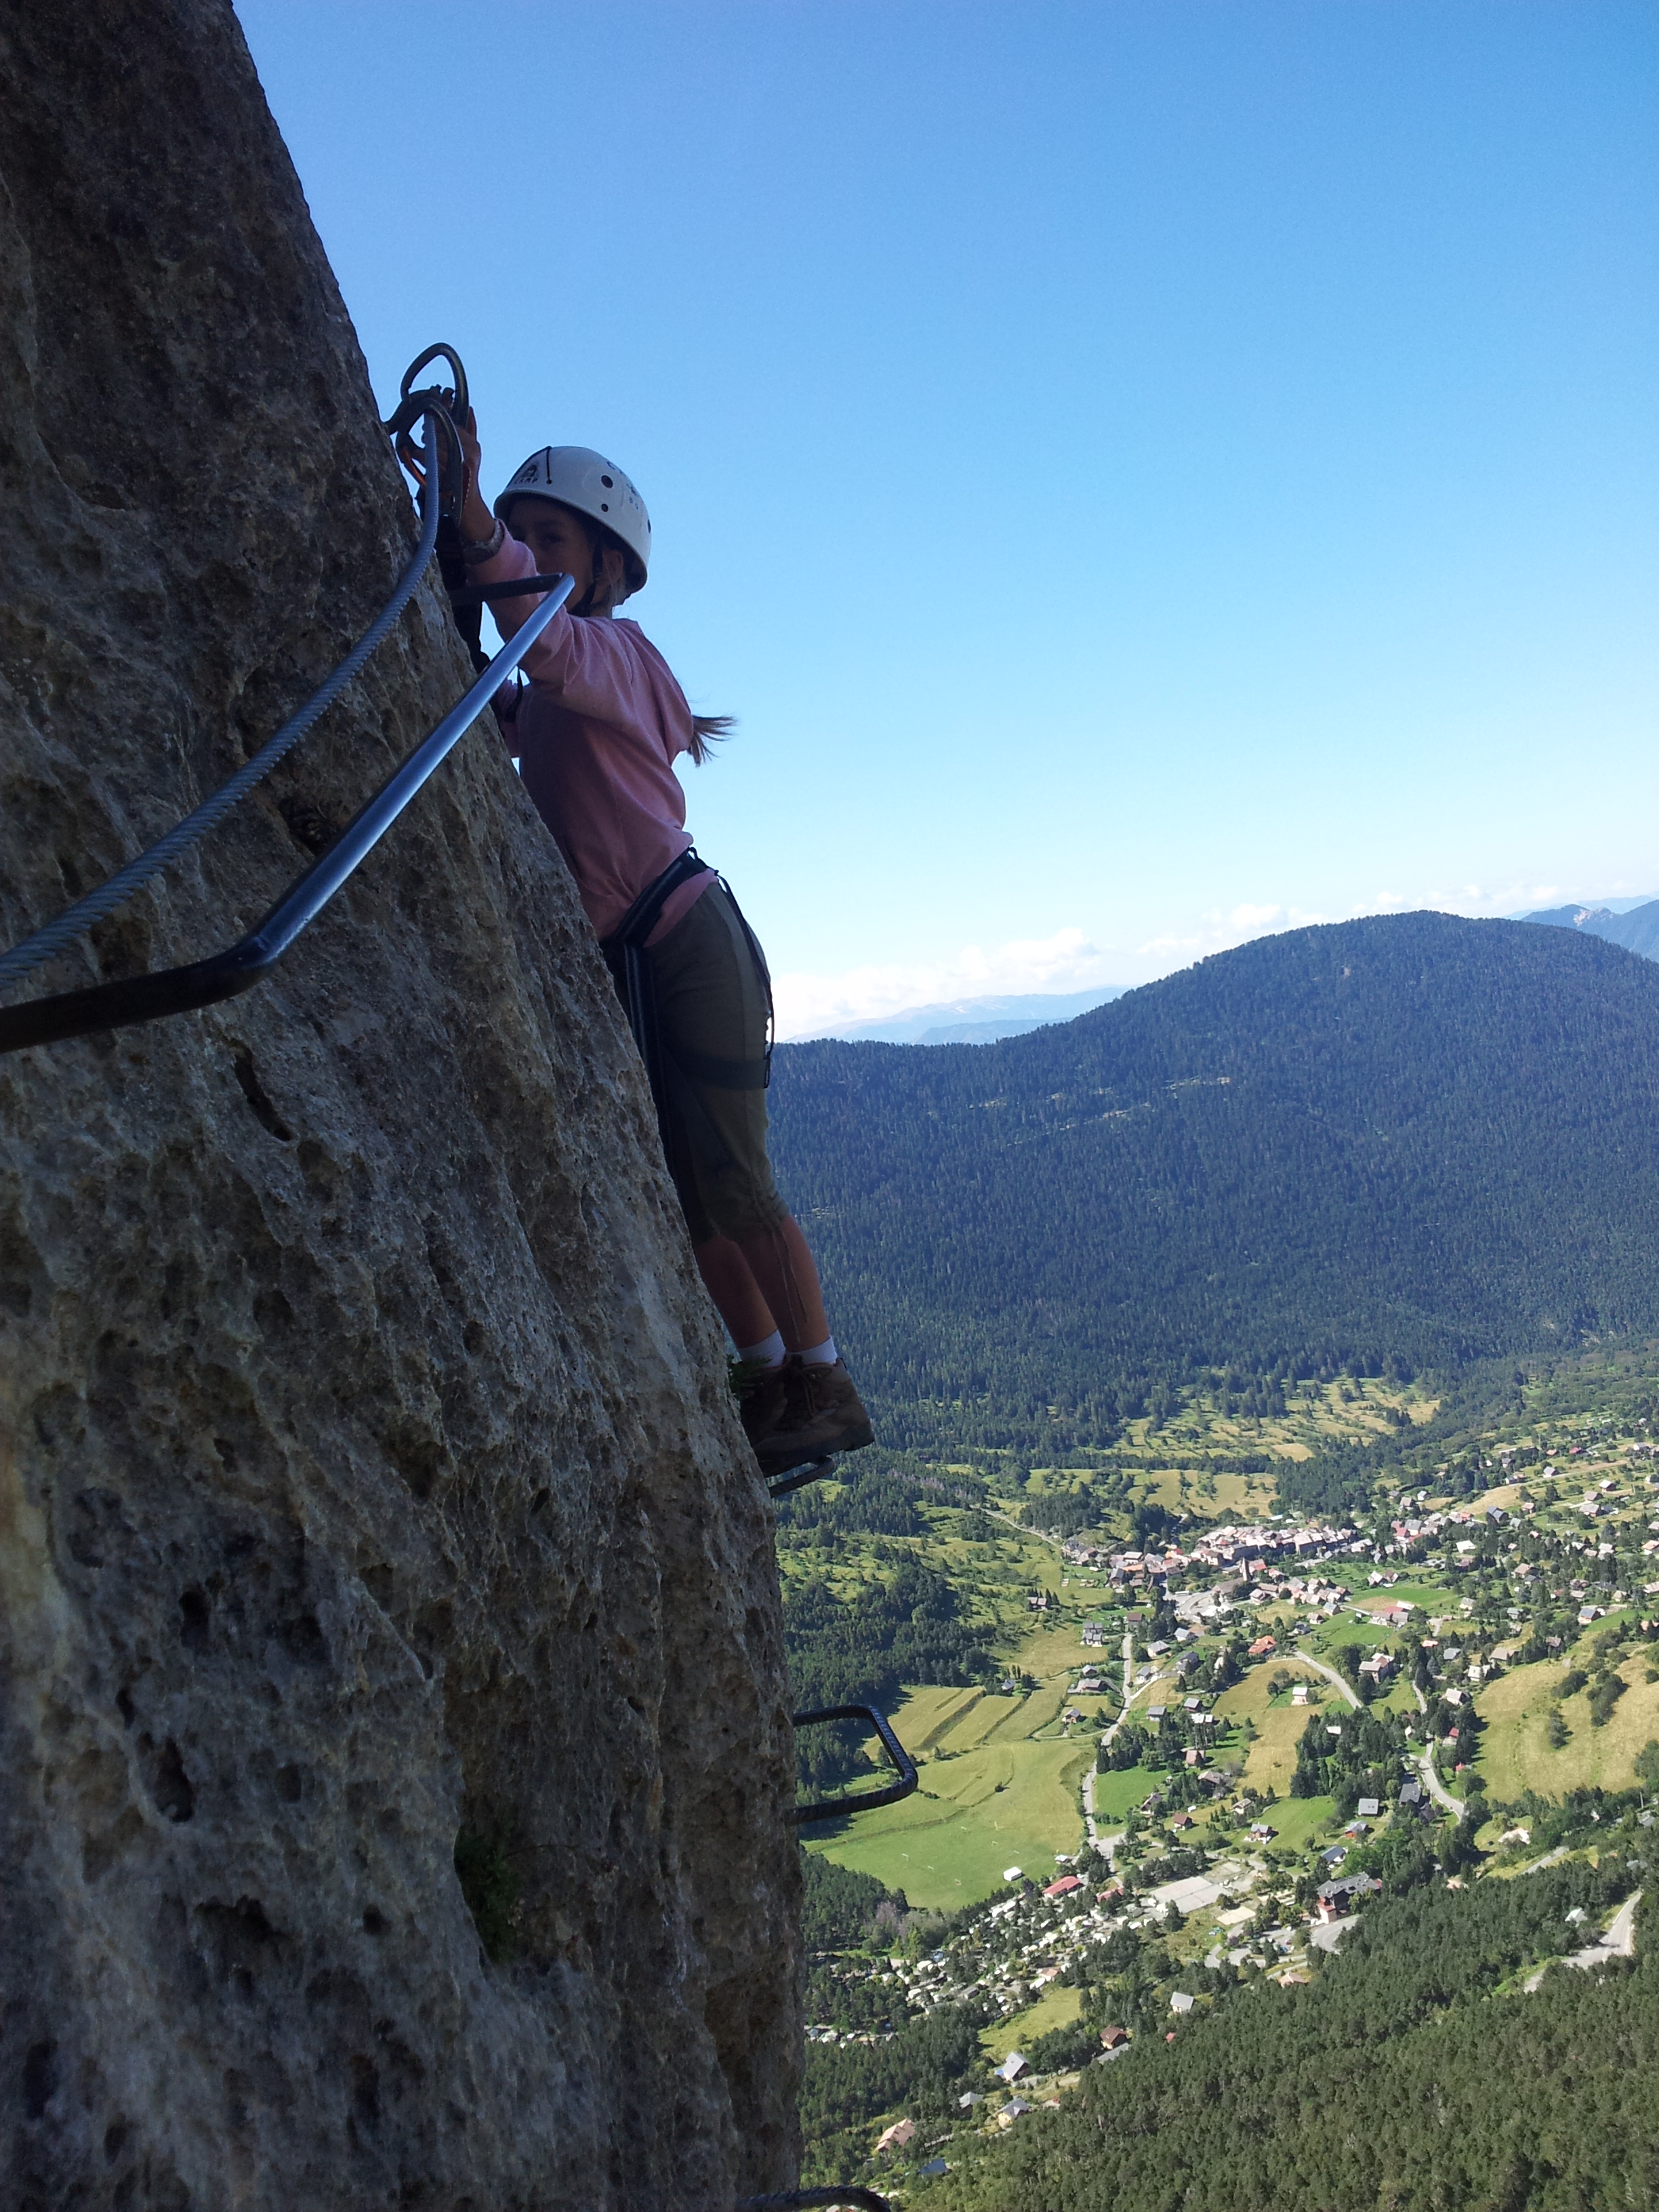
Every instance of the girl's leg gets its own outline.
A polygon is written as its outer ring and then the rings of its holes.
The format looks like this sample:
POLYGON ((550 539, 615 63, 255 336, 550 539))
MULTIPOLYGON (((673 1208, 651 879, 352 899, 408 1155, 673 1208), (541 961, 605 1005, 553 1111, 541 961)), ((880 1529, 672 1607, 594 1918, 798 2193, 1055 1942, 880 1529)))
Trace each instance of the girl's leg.
POLYGON ((729 1238, 717 1234, 694 1247, 694 1255, 701 1277, 732 1341, 740 1352, 763 1342, 773 1335, 779 1326, 741 1248, 729 1238))
POLYGON ((755 1352, 765 1372, 744 1395, 744 1423, 763 1472, 769 1477, 836 1452, 859 1449, 872 1442, 872 1424, 831 1337, 815 1263, 800 1228, 781 1205, 767 1156, 764 1089, 751 1079, 767 1048, 767 1004, 763 976, 734 906, 722 888, 710 887, 652 952, 661 1033, 690 1094, 678 1109, 687 1186, 680 1190, 701 1273, 739 1349, 755 1352))
POLYGON ((786 1350, 792 1354, 819 1346, 831 1337, 816 1265, 804 1236, 793 1217, 787 1214, 773 1228, 731 1248, 738 1254, 782 1335, 786 1350))

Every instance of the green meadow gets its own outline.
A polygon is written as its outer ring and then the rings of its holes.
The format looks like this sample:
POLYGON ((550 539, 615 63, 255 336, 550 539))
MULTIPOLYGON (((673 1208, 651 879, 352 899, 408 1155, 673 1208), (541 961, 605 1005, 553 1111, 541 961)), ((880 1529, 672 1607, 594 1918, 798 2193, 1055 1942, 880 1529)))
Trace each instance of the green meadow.
POLYGON ((921 1776, 918 1790, 897 1804, 860 1815, 842 1832, 808 1846, 844 1866, 871 1875, 919 1906, 942 1911, 975 1903, 1000 1888, 1006 1869, 1018 1865, 1036 1881, 1052 1879, 1058 1855, 1074 1853, 1084 1838, 1078 1792, 1092 1760, 1097 1736, 1094 1729, 1063 1732, 1060 1715, 1083 1654, 1074 1629, 1042 1631, 1023 1648, 1017 1665, 1039 1686, 1028 1695, 1004 1695, 956 1687, 909 1690, 892 1717, 896 1732, 917 1759, 921 1776))

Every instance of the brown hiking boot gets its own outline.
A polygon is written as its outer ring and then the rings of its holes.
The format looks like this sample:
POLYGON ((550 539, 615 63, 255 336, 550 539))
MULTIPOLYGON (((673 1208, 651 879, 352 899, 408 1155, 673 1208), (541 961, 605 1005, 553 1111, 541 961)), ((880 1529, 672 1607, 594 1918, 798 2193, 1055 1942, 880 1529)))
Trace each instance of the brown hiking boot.
POLYGON ((842 1359, 830 1364, 807 1363, 793 1355, 781 1370, 783 1402, 775 1417, 750 1427, 746 1400, 744 1421, 764 1475, 776 1476, 824 1455, 861 1449, 874 1443, 872 1424, 842 1359))
POLYGON ((738 1401, 740 1418, 751 1446, 759 1456, 767 1440, 779 1427, 786 1417, 789 1395, 786 1383, 787 1361, 770 1370, 756 1363, 743 1363, 729 1361, 732 1389, 738 1401))

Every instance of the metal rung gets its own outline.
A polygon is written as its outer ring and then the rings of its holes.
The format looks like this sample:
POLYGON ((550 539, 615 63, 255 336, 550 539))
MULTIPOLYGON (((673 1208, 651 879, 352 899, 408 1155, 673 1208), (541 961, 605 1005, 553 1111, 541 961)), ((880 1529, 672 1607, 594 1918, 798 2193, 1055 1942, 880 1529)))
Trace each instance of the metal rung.
POLYGON ((769 1495, 773 1498, 779 1498, 830 1474, 834 1469, 834 1458, 827 1455, 792 1471, 781 1479, 768 1485, 769 1495))
MULTIPOLYGON (((795 1729, 845 1720, 862 1720, 880 1741, 897 1773, 898 1780, 877 1791, 793 1808, 791 1817, 795 1825, 842 1817, 893 1803, 908 1796, 918 1787, 919 1777, 915 1765, 896 1735, 886 1718, 868 1705, 847 1705, 793 1715, 793 1719, 795 1729)), ((838 2201, 832 2197, 811 2200, 828 2203, 838 2201)))
POLYGON ((856 2207, 860 2212, 890 2212, 890 2202, 873 2191, 850 2185, 842 2185, 757 2197, 739 2201, 733 2212, 795 2212, 795 2208, 856 2207))

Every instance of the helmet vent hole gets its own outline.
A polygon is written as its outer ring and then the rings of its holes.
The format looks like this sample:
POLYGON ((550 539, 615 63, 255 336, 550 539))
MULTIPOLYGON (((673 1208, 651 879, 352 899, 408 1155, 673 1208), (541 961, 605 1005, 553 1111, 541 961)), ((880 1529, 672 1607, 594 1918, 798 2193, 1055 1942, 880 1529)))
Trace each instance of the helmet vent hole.
POLYGON ((613 479, 609 474, 602 474, 600 479, 601 484, 608 489, 613 487, 613 479))

